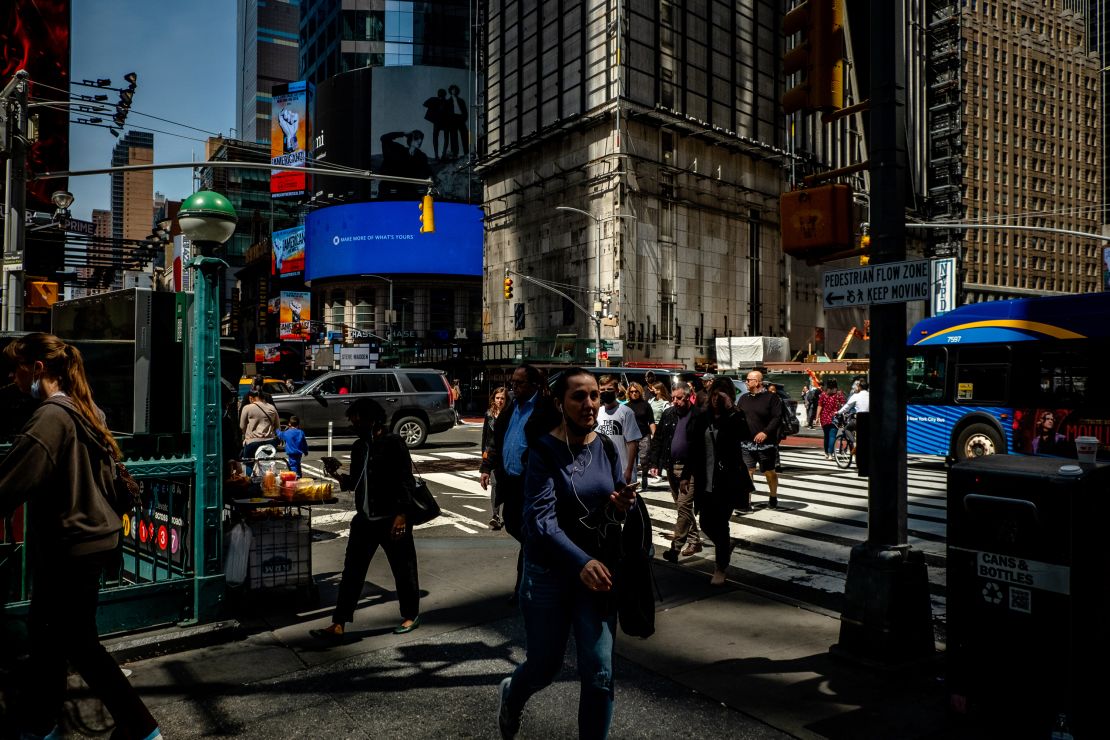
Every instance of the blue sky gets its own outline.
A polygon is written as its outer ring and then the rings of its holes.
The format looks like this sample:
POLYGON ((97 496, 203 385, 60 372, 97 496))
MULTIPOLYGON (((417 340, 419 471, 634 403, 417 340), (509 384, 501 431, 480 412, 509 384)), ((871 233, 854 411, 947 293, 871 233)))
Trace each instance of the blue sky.
MULTIPOLYGON (((203 160, 205 133, 136 114, 143 113, 228 136, 235 124, 235 0, 191 0, 182 3, 165 0, 72 0, 71 80, 110 78, 115 87, 123 86, 123 74, 137 72, 138 85, 127 124, 155 129, 155 163, 203 160)), ((70 170, 81 170, 110 166, 115 139, 107 129, 71 124, 70 170)), ((92 208, 110 208, 110 181, 107 175, 70 178, 70 190, 75 194, 74 217, 90 220, 92 208)), ((193 192, 191 169, 154 171, 154 188, 172 199, 182 199, 193 192)), ((95 93, 93 89, 73 85, 72 93, 95 93)), ((110 92, 110 103, 118 99, 118 95, 110 92)))

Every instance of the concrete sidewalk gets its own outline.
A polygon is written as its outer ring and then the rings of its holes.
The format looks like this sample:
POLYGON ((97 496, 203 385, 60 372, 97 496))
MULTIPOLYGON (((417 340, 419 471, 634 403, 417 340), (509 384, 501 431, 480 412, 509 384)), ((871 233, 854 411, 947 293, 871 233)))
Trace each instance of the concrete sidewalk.
MULTIPOLYGON (((413 738, 496 737, 496 685, 523 657, 523 634, 518 613, 505 602, 511 589, 517 546, 509 537, 417 538, 423 596, 421 628, 403 637, 390 633, 400 619, 386 559, 379 553, 372 564, 364 597, 344 644, 324 645, 309 636, 308 629, 327 625, 338 581, 338 563, 345 540, 316 543, 327 551, 316 556, 321 607, 297 609, 286 594, 261 592, 240 600, 237 626, 209 634, 221 643, 137 660, 126 665, 169 739, 228 735, 253 738, 334 737, 413 738)), ((712 562, 693 557, 678 567, 658 560, 655 571, 663 599, 657 611, 657 633, 646 641, 619 635, 615 671, 617 699, 611 737, 620 738, 704 736, 739 738, 935 738, 963 736, 947 729, 943 688, 934 671, 907 678, 879 674, 831 659, 828 648, 838 640, 838 616, 731 584, 719 589, 708 585, 712 562)), ((576 737, 577 684, 571 648, 562 675, 528 704, 521 737, 576 737)), ((81 696, 78 679, 72 678, 77 698, 70 706, 70 726, 94 737, 106 733, 110 723, 99 704, 81 696)), ((135 651, 136 635, 113 641, 116 648, 135 651)), ((172 642, 175 629, 154 636, 172 642)))

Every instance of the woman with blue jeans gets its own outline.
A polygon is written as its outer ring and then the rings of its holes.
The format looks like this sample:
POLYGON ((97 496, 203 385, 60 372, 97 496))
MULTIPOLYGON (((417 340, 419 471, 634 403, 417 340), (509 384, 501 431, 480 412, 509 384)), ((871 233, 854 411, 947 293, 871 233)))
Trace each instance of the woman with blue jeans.
POLYGON ((845 397, 843 392, 839 391, 837 382, 831 379, 825 382, 825 389, 821 394, 818 401, 818 413, 824 436, 824 445, 825 459, 829 460, 833 459, 834 445, 837 428, 834 422, 834 418, 837 412, 845 403, 845 397))
POLYGON ((593 431, 601 401, 596 378, 577 367, 561 375, 552 392, 563 421, 530 446, 525 477, 524 530, 525 569, 518 596, 526 630, 526 660, 500 684, 498 722, 502 738, 513 738, 519 730, 523 708, 531 696, 550 684, 561 669, 570 631, 574 630, 581 687, 577 724, 580 738, 605 738, 609 730, 613 706, 612 656, 617 618, 612 570, 620 549, 620 523, 637 498, 632 486, 626 486, 613 443, 593 431))

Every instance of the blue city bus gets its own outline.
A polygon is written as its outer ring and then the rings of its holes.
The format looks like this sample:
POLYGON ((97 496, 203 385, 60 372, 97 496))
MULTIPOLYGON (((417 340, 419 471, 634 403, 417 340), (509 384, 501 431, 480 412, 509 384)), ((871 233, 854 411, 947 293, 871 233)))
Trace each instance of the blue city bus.
POLYGON ((1098 438, 1100 458, 1110 450, 1110 312, 1110 292, 976 303, 916 323, 907 339, 907 452, 942 455, 952 462, 989 454, 1028 454, 1076 457, 1074 438, 1084 435, 1098 438))

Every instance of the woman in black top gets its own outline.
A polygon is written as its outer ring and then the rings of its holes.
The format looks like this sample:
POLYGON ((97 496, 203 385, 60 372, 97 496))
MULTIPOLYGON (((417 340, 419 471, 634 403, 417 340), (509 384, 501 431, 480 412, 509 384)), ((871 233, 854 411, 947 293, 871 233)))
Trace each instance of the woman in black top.
MULTIPOLYGON (((507 388, 502 386, 495 389, 490 395, 489 407, 485 415, 482 438, 482 449, 483 461, 488 460, 488 453, 495 439, 495 422, 507 403, 507 388)), ((490 494, 491 516, 489 526, 491 530, 497 531, 502 529, 503 523, 500 513, 501 505, 498 499, 497 492, 496 479, 491 477, 490 484, 490 494)))
POLYGON ((368 567, 379 545, 384 549, 395 580, 402 622, 394 631, 395 635, 410 632, 420 625, 417 559, 412 530, 407 524, 407 513, 412 509, 412 496, 415 485, 411 458, 404 442, 398 435, 387 431, 385 410, 371 398, 360 398, 349 406, 347 416, 358 437, 351 450, 351 473, 338 474, 339 461, 334 458, 322 458, 328 476, 338 478, 342 489, 354 491, 356 512, 352 520, 335 610, 330 627, 311 631, 312 636, 325 639, 343 636, 345 623, 353 620, 353 612, 361 595, 368 567))
POLYGON ((743 508, 754 486, 742 458, 741 442, 749 437, 746 421, 734 404, 735 388, 729 378, 717 377, 708 388, 708 410, 698 416, 689 435, 689 452, 688 465, 695 481, 695 508, 699 511, 702 530, 714 543, 716 568, 711 580, 712 585, 719 586, 724 584, 732 549, 729 523, 733 509, 743 508))
POLYGON ((634 413, 641 436, 638 443, 638 457, 641 479, 641 490, 646 490, 649 464, 648 460, 650 448, 651 437, 654 433, 655 427, 654 412, 645 396, 643 386, 636 382, 632 382, 627 390, 628 400, 627 406, 634 413))

